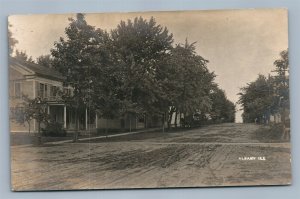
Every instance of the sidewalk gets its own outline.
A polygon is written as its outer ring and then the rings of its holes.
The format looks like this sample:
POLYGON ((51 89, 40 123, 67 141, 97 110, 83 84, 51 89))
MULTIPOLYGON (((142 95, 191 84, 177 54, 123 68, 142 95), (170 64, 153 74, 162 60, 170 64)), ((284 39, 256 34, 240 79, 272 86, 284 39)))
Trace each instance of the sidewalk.
MULTIPOLYGON (((160 130, 162 129, 160 128, 150 128, 146 129, 143 129, 131 132, 122 133, 106 135, 96 136, 83 138, 79 138, 78 141, 84 141, 96 139, 100 139, 107 138, 123 136, 128 135, 140 133, 149 132, 160 130)), ((56 144, 67 143, 71 143, 74 141, 72 140, 63 140, 61 141, 47 142, 47 144, 56 144)))
MULTIPOLYGON (((78 138, 78 141, 86 141, 96 139, 101 139, 115 137, 123 136, 128 135, 140 133, 150 132, 157 131, 161 130, 161 128, 148 128, 146 129, 142 129, 135 131, 123 133, 117 133, 105 135, 92 135, 88 137, 84 136, 82 138, 78 138)), ((57 144, 68 143, 72 143, 73 141, 73 136, 68 136, 70 137, 62 137, 60 138, 64 140, 54 141, 44 141, 45 144, 57 144)), ((26 143, 24 144, 10 145, 15 147, 20 146, 31 146, 32 144, 33 143, 27 144, 29 143, 26 143)), ((28 134, 26 138, 25 137, 22 139, 31 139, 29 138, 34 136, 28 134)), ((49 139, 60 139, 58 138, 53 138, 49 137, 49 139)), ((16 135, 11 135, 14 136, 16 135)), ((10 138, 13 139, 15 138, 10 138)))

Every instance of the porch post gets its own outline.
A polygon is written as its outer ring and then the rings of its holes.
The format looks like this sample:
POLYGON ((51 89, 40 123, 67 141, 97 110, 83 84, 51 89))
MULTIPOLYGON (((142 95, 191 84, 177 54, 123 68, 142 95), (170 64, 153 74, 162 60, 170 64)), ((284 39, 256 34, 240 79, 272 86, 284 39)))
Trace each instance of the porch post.
POLYGON ((67 126, 67 118, 66 120, 67 116, 66 105, 64 105, 64 127, 66 130, 67 126))
POLYGON ((138 119, 136 115, 135 122, 135 126, 136 126, 135 128, 137 131, 138 127, 138 119))
POLYGON ((50 114, 50 106, 48 104, 47 109, 47 114, 50 114))
POLYGON ((85 113, 86 111, 85 118, 86 130, 88 130, 88 112, 86 107, 86 110, 85 113))

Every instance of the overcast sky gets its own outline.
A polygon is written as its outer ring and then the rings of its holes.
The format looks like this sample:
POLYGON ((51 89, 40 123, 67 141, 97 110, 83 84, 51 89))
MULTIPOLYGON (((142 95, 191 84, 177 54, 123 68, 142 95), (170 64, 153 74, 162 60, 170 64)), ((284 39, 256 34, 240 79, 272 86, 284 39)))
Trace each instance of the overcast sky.
MULTIPOLYGON (((274 68, 273 63, 279 56, 279 52, 288 48, 288 27, 287 10, 283 9, 261 9, 259 10, 249 9, 247 10, 202 11, 191 11, 130 13, 122 13, 86 14, 86 19, 89 24, 99 28, 109 30, 116 27, 118 23, 122 20, 132 19, 137 16, 141 16, 147 19, 153 16, 158 24, 167 27, 174 37, 175 43, 184 43, 186 37, 189 42, 196 42, 196 50, 200 55, 209 60, 208 69, 217 73, 216 81, 222 89, 224 89, 229 99, 234 102, 237 102, 239 89, 244 86, 249 82, 255 80, 258 74, 267 74, 274 68)), ((64 29, 69 23, 68 18, 77 16, 74 14, 61 15, 26 15, 10 16, 9 21, 14 38, 18 40, 17 49, 25 51, 30 56, 35 58, 41 55, 49 54, 54 42, 58 40, 60 36, 64 36, 64 29)), ((241 122, 241 112, 239 111, 236 116, 237 122, 241 122)))

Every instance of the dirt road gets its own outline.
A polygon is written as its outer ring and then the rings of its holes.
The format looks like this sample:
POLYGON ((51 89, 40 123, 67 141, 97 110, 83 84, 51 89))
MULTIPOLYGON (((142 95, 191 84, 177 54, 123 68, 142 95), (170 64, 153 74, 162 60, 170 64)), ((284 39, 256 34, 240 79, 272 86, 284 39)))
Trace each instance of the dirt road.
POLYGON ((65 143, 57 145, 46 145, 42 147, 26 146, 12 146, 12 184, 14 190, 45 190, 90 189, 133 188, 181 187, 221 186, 240 185, 256 185, 289 184, 291 180, 290 165, 290 144, 286 142, 264 142, 257 136, 257 132, 267 127, 251 124, 219 124, 181 132, 165 133, 157 132, 129 135, 104 139, 95 139, 78 143, 65 143))

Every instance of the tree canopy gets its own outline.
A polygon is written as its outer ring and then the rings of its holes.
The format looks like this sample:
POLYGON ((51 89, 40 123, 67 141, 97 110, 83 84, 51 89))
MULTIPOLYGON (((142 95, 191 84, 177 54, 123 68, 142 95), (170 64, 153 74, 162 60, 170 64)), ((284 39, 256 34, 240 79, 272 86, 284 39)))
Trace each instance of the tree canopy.
POLYGON ((26 51, 22 51, 16 50, 15 53, 15 58, 20 61, 25 62, 29 62, 34 63, 33 59, 32 58, 32 57, 27 55, 26 51))
POLYGON ((80 111, 86 108, 93 109, 94 104, 91 95, 96 91, 92 89, 98 80, 102 80, 96 75, 101 74, 101 66, 106 64, 106 51, 101 48, 105 45, 109 35, 105 32, 90 25, 88 25, 83 14, 77 14, 76 19, 70 18, 70 25, 65 29, 66 39, 62 37, 54 44, 54 48, 50 51, 53 57, 52 66, 65 76, 64 85, 72 88, 72 94, 67 97, 69 104, 76 109, 75 119, 77 128, 78 128, 78 122, 80 111))
POLYGON ((234 122, 235 120, 235 107, 234 103, 227 99, 226 95, 224 90, 220 89, 217 87, 216 87, 212 90, 211 95, 212 105, 210 113, 211 118, 215 121, 228 122, 234 122))
POLYGON ((152 18, 148 21, 140 17, 133 20, 134 21, 128 20, 127 22, 121 21, 117 28, 111 31, 111 36, 113 48, 112 54, 114 58, 115 68, 118 72, 121 87, 120 88, 120 95, 122 102, 122 108, 124 113, 133 113, 158 112, 162 109, 160 100, 161 88, 158 83, 157 74, 163 64, 163 58, 169 54, 172 47, 173 38, 166 28, 164 28, 156 24, 154 18, 152 18))
POLYGON ((171 50, 170 54, 164 58, 164 64, 158 72, 158 80, 161 86, 163 92, 162 97, 166 103, 165 105, 168 109, 168 124, 170 125, 173 113, 181 113, 186 116, 191 115, 197 112, 208 113, 211 108, 211 100, 209 94, 212 88, 215 75, 207 69, 207 65, 208 61, 195 53, 195 43, 189 44, 187 40, 186 40, 185 44, 178 44, 173 48, 171 50))
POLYGON ((245 123, 246 122, 253 122, 256 120, 259 122, 263 122, 262 120, 268 115, 270 115, 273 102, 273 90, 272 83, 273 79, 272 77, 268 77, 268 78, 262 75, 259 75, 257 79, 253 82, 249 83, 248 86, 242 88, 241 90, 239 102, 243 107, 244 112, 242 116, 245 123))
MULTIPOLYGON (((196 53, 195 43, 190 43, 186 40, 185 44, 174 44, 173 36, 166 27, 157 24, 153 17, 148 20, 138 17, 132 20, 123 21, 115 28, 108 32, 92 26, 88 24, 83 14, 77 14, 75 19, 71 18, 69 26, 65 30, 66 37, 62 37, 55 43, 50 55, 38 57, 37 61, 42 65, 53 67, 62 73, 66 77, 63 85, 71 87, 73 91, 71 96, 64 96, 78 111, 82 108, 95 109, 102 118, 112 119, 129 115, 158 115, 168 118, 169 123, 174 113, 180 113, 184 115, 193 115, 194 113, 209 114, 216 102, 211 95, 212 89, 218 86, 214 83, 215 74, 207 69, 208 61, 196 53)), ((234 106, 227 98, 223 97, 223 105, 231 107, 230 110, 225 108, 218 110, 226 114, 231 114, 226 121, 232 121, 232 110, 234 106)))
POLYGON ((275 70, 271 71, 276 74, 272 76, 270 73, 268 77, 263 75, 259 75, 255 81, 248 83, 249 84, 241 89, 240 97, 239 102, 242 106, 244 111, 242 115, 244 122, 252 122, 256 121, 258 122, 265 123, 269 121, 271 114, 281 113, 284 117, 283 111, 289 108, 289 77, 288 73, 289 67, 288 54, 288 50, 280 52, 280 58, 274 61, 275 70))
POLYGON ((53 62, 52 64, 53 60, 53 57, 52 59, 51 55, 43 55, 39 56, 36 60, 36 62, 37 64, 48 68, 52 68, 53 66, 53 62))
POLYGON ((12 26, 9 22, 8 27, 8 39, 9 55, 11 56, 14 50, 15 46, 18 42, 12 35, 12 33, 10 29, 12 26))

